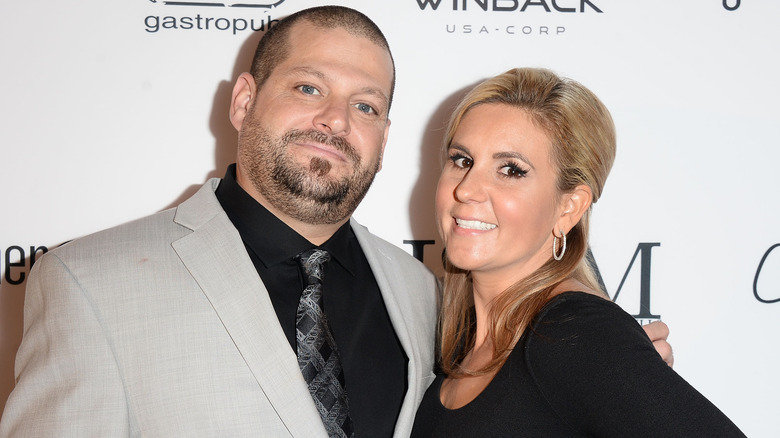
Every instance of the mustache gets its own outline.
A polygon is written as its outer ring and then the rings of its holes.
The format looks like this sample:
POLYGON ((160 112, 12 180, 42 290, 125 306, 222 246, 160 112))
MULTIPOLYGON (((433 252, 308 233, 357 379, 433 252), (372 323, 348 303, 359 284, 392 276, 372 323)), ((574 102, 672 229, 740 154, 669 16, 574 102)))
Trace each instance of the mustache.
POLYGON ((282 138, 282 143, 286 145, 290 143, 302 140, 308 140, 332 147, 337 150, 345 154, 354 163, 360 163, 360 157, 355 147, 348 141, 341 137, 332 136, 320 131, 314 129, 304 130, 294 129, 287 132, 282 138))

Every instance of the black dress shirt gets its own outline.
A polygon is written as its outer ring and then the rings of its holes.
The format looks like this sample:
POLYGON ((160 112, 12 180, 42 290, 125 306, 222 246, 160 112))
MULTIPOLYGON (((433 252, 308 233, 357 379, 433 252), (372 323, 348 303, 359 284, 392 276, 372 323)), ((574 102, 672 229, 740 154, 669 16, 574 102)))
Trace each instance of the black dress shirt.
MULTIPOLYGON (((364 254, 348 221, 327 241, 318 247, 331 253, 331 261, 326 264, 323 286, 323 309, 327 317, 342 359, 351 416, 357 437, 379 437, 392 435, 407 387, 407 358, 393 329, 378 286, 364 254)), ((276 217, 242 189, 236 180, 235 165, 231 165, 216 191, 219 202, 238 231, 249 255, 268 292, 281 326, 294 353, 296 349, 295 321, 299 299, 306 284, 294 256, 315 246, 276 217)))

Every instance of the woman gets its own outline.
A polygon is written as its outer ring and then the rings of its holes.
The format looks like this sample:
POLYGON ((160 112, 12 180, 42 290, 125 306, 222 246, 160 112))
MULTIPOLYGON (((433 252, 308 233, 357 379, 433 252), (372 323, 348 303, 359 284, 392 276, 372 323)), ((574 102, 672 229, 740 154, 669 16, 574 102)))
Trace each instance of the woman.
POLYGON ((585 258, 591 205, 599 199, 615 155, 615 129, 609 112, 594 94, 581 85, 542 69, 514 69, 480 84, 465 97, 452 116, 445 141, 446 161, 437 187, 436 208, 438 226, 446 248, 446 269, 441 321, 441 367, 443 372, 427 391, 417 415, 412 436, 510 436, 549 437, 567 436, 666 437, 744 436, 733 423, 662 361, 636 320, 606 298, 585 258))

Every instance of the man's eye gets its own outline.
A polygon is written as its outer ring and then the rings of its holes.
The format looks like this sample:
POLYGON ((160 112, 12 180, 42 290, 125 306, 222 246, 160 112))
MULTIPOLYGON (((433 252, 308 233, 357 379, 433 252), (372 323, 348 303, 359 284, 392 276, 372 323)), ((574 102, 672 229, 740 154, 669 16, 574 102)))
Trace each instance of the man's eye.
POLYGON ((319 94, 319 91, 314 87, 310 85, 302 85, 298 87, 299 90, 305 94, 316 95, 314 94, 319 94))
POLYGON ((376 114, 376 112, 373 107, 367 104, 363 103, 359 103, 354 106, 358 109, 358 110, 364 113, 369 114, 376 114))

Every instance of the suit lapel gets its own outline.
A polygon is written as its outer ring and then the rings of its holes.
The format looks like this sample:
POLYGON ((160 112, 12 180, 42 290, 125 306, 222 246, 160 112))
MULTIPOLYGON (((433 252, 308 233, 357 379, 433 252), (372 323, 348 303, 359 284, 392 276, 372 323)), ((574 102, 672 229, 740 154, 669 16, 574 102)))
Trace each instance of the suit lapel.
POLYGON ((412 283, 405 280, 410 273, 401 270, 393 256, 382 251, 372 239, 368 230, 353 219, 351 223, 356 236, 371 267, 380 290, 392 324, 398 338, 408 358, 407 379, 408 386, 396 427, 396 435, 408 435, 416 412, 418 401, 426 387, 419 387, 423 376, 431 374, 431 364, 426 365, 420 360, 427 355, 420 350, 424 348, 430 349, 429 357, 434 345, 424 345, 420 337, 424 338, 433 333, 433 327, 427 327, 414 317, 418 309, 414 309, 409 295, 417 292, 406 289, 412 283))
POLYGON ((395 282, 394 278, 403 278, 403 273, 397 271, 392 258, 383 252, 374 244, 369 241, 370 235, 367 230, 352 219, 351 224, 360 245, 368 261, 378 285, 394 329, 404 350, 409 358, 411 363, 417 347, 410 333, 408 322, 404 317, 400 300, 405 301, 402 295, 405 291, 398 291, 398 286, 395 282))
POLYGON ((243 246, 240 236, 219 205, 213 192, 220 180, 211 180, 194 196, 178 208, 175 221, 192 229, 192 233, 174 242, 173 247, 212 305, 266 396, 292 435, 304 437, 326 436, 318 414, 299 369, 296 356, 290 347, 280 326, 267 292, 243 246))

